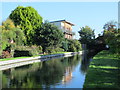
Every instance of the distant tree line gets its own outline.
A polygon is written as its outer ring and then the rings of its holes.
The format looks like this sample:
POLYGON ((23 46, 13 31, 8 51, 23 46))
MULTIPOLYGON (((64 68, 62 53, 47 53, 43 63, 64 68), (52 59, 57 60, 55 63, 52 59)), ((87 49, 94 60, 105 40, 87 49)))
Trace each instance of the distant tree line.
POLYGON ((87 49, 90 50, 94 50, 92 49, 100 51, 105 49, 109 49, 110 52, 119 56, 120 54, 120 29, 118 28, 117 27, 117 22, 113 21, 110 21, 106 23, 103 27, 104 31, 103 29, 103 34, 100 35, 100 33, 97 38, 95 38, 94 29, 93 31, 90 27, 86 26, 79 29, 81 30, 78 32, 80 36, 80 37, 79 41, 83 44, 86 44, 87 49))

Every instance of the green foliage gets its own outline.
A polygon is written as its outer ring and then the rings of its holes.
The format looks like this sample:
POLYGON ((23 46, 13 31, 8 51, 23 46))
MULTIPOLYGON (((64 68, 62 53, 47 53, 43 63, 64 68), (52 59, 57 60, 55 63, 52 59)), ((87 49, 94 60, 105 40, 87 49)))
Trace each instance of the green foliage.
POLYGON ((42 46, 43 48, 43 52, 45 52, 46 48, 49 47, 53 47, 54 50, 56 47, 60 47, 63 39, 64 37, 63 32, 60 30, 54 25, 48 22, 44 22, 46 23, 42 24, 42 27, 39 29, 36 37, 38 38, 36 39, 40 42, 37 42, 37 44, 42 46))
POLYGON ((39 55, 42 51, 42 47, 40 46, 34 46, 36 45, 30 47, 28 46, 17 46, 15 50, 15 56, 14 54, 15 57, 26 56, 32 56, 39 55))
POLYGON ((2 42, 1 40, 2 44, 2 51, 8 49, 6 48, 10 48, 11 55, 13 56, 15 47, 17 46, 15 45, 22 45, 25 40, 25 37, 23 31, 21 31, 21 29, 17 26, 15 26, 11 19, 7 19, 6 21, 2 22, 2 27, 1 25, 2 31, 2 42))
POLYGON ((77 52, 81 50, 82 50, 80 42, 77 40, 67 40, 69 41, 68 44, 68 51, 73 52, 77 52))
POLYGON ((115 21, 110 21, 106 23, 103 27, 104 30, 113 31, 114 32, 117 28, 117 22, 115 21))
POLYGON ((76 48, 77 53, 78 51, 82 50, 81 45, 81 44, 78 40, 74 40, 74 45, 76 48))
POLYGON ((34 38, 36 31, 36 29, 40 28, 42 22, 42 18, 35 9, 29 6, 30 7, 25 7, 19 6, 13 11, 12 12, 9 17, 13 20, 16 26, 19 25, 22 30, 23 30, 25 35, 26 35, 27 40, 27 44, 33 44, 34 42, 34 38))
POLYGON ((63 51, 68 51, 68 40, 66 39, 65 38, 62 42, 62 48, 65 50, 63 51))
POLYGON ((92 42, 93 40, 94 38, 95 40, 94 30, 93 30, 88 26, 84 26, 86 27, 82 27, 80 31, 78 32, 80 36, 80 42, 83 44, 88 44, 92 42))
POLYGON ((109 45, 110 49, 111 52, 114 53, 118 54, 119 56, 120 52, 120 30, 116 28, 116 23, 114 22, 109 22, 103 26, 105 27, 103 28, 105 29, 103 34, 106 44, 109 45), (106 27, 107 25, 107 28, 105 28, 106 27))
POLYGON ((60 52, 64 52, 64 49, 63 49, 59 47, 54 48, 52 47, 47 47, 45 52, 48 53, 55 53, 60 52))

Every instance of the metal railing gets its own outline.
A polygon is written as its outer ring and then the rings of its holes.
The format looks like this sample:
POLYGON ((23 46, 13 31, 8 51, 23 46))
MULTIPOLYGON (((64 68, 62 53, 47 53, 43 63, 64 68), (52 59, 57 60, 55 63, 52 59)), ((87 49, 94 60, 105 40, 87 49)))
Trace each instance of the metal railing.
POLYGON ((75 35, 75 33, 71 31, 66 29, 62 29, 63 32, 66 33, 70 34, 75 35))

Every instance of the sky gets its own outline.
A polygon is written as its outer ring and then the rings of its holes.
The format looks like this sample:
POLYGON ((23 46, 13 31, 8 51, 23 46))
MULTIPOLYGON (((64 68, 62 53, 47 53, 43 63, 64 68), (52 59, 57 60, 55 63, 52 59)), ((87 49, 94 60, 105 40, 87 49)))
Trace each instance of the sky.
POLYGON ((76 25, 74 26, 73 27, 73 32, 74 32, 77 34, 73 37, 77 39, 79 39, 80 38, 78 32, 80 29, 80 27, 85 27, 86 25, 92 28, 93 29, 95 29, 95 34, 96 36, 102 32, 103 30, 103 25, 108 22, 112 20, 117 21, 118 21, 118 2, 2 2, 2 21, 5 21, 13 10, 18 6, 22 6, 26 7, 27 6, 31 6, 37 10, 39 14, 43 17, 43 20, 53 21, 60 20, 64 19, 76 25))

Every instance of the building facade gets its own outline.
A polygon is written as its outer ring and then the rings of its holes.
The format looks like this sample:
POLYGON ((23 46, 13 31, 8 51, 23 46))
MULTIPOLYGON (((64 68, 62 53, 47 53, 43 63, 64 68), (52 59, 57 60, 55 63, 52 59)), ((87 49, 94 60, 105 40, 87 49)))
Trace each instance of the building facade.
POLYGON ((72 24, 72 23, 65 20, 57 20, 59 21, 55 21, 49 22, 55 25, 60 29, 63 31, 65 38, 69 39, 73 39, 73 35, 75 35, 74 31, 73 33, 72 30, 72 26, 74 26, 74 24, 72 24))

